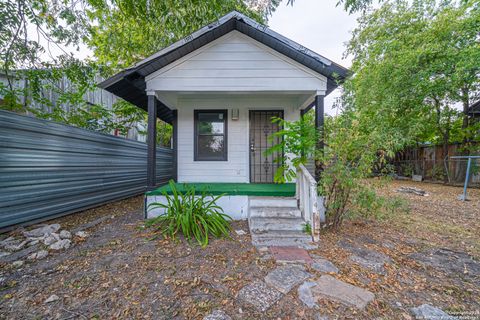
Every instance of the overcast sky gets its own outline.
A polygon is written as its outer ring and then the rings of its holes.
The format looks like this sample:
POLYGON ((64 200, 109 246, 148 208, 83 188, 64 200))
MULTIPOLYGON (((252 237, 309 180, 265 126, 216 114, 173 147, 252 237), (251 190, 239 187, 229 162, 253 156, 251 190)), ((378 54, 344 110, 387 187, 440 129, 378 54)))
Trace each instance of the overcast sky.
MULTIPOLYGON (((344 11, 342 7, 336 7, 337 0, 295 0, 293 6, 286 6, 287 1, 283 1, 279 8, 273 14, 269 21, 269 27, 273 30, 343 66, 348 68, 351 64, 351 58, 343 59, 343 54, 345 50, 345 44, 350 38, 350 32, 355 28, 357 15, 349 15, 344 11)), ((334 114, 337 110, 332 110, 332 104, 335 96, 338 96, 338 92, 333 92, 325 99, 325 111, 330 114, 334 114)))

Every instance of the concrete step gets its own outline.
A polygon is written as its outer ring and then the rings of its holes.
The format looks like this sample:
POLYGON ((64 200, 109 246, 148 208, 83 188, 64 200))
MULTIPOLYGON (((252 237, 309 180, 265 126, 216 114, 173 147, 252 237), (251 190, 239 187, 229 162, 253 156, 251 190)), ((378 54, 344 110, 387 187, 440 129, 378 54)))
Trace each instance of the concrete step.
POLYGON ((299 209, 295 207, 251 207, 249 212, 250 218, 258 217, 271 218, 301 218, 301 213, 299 209))
POLYGON ((251 217, 249 221, 250 228, 251 232, 257 232, 280 231, 298 231, 302 232, 304 228, 305 224, 304 220, 301 218, 291 218, 269 217, 251 217))
POLYGON ((288 207, 292 207, 297 208, 297 202, 296 198, 292 197, 249 197, 249 204, 250 208, 255 207, 288 207))
POLYGON ((292 231, 294 230, 287 231, 283 230, 283 231, 278 230, 276 231, 260 231, 256 230, 258 231, 251 231, 251 237, 254 238, 268 238, 289 239, 298 239, 307 241, 311 241, 312 237, 308 234, 307 234, 302 231, 292 231))
POLYGON ((259 237, 252 234, 252 244, 257 247, 270 247, 274 246, 289 247, 296 247, 303 248, 309 250, 317 248, 318 246, 312 242, 312 238, 310 237, 306 238, 288 237, 279 238, 281 237, 269 237, 265 236, 259 237))

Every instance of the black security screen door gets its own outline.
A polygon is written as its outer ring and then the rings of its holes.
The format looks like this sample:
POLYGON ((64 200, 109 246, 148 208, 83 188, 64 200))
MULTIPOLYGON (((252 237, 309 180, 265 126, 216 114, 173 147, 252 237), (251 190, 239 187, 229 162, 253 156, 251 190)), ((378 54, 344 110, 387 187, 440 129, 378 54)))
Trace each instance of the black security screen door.
POLYGON ((274 161, 283 155, 279 152, 266 156, 265 151, 272 146, 277 144, 281 141, 281 137, 275 137, 273 140, 269 138, 273 133, 277 132, 281 129, 278 124, 271 121, 273 117, 282 118, 283 120, 283 111, 262 111, 252 110, 249 115, 250 117, 250 134, 249 138, 250 144, 250 183, 273 183, 275 173, 281 163, 274 161))

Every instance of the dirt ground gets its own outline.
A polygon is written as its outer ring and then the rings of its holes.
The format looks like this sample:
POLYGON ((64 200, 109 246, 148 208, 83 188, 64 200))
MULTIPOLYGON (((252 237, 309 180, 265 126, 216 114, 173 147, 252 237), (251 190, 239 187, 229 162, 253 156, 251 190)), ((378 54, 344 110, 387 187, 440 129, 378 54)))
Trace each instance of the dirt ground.
MULTIPOLYGON (((369 290, 375 294, 375 300, 362 312, 322 298, 319 309, 308 309, 297 298, 297 290, 292 290, 265 313, 260 313, 236 299, 236 294, 243 286, 263 277, 276 266, 274 261, 263 256, 251 245, 249 235, 238 236, 234 232, 231 239, 215 239, 204 249, 194 244, 151 238, 155 235, 149 230, 143 228, 142 197, 132 198, 55 220, 65 228, 70 229, 103 216, 109 217, 105 221, 87 230, 91 235, 83 241, 76 239, 73 247, 60 253, 51 253, 46 259, 26 264, 18 270, 7 264, 1 265, 0 276, 5 278, 5 284, 0 290, 0 319, 201 319, 213 309, 222 309, 234 319, 320 319, 321 315, 333 319, 411 319, 410 308, 426 303, 472 319, 480 318, 480 271, 478 264, 468 265, 464 264, 472 255, 477 262, 480 258, 480 190, 468 190, 472 201, 462 203, 456 199, 462 188, 394 180, 379 191, 384 195, 403 198, 408 204, 409 212, 395 214, 382 221, 348 221, 339 232, 327 232, 322 235, 319 248, 313 251, 334 263, 341 271, 334 277, 369 290), (372 249, 387 255, 392 260, 384 266, 385 272, 379 274, 361 266, 349 259, 353 247, 372 249), (427 197, 395 192, 399 186, 414 186, 429 192, 427 197), (44 301, 54 293, 60 299, 49 304, 44 301)), ((248 231, 247 222, 234 222, 233 228, 248 231)), ((316 277, 321 275, 308 269, 316 277)))

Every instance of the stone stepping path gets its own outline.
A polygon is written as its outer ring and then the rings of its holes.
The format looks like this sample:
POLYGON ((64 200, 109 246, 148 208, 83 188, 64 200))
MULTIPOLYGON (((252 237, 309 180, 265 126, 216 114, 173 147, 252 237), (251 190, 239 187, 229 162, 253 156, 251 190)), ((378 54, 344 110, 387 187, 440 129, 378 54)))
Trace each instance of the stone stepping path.
MULTIPOLYGON (((269 256, 273 257, 279 265, 266 276, 263 281, 256 281, 242 288, 237 295, 237 299, 254 307, 257 311, 264 312, 294 288, 298 286, 297 293, 299 300, 308 308, 320 308, 318 300, 325 299, 336 301, 348 307, 353 307, 359 310, 363 310, 371 302, 375 299, 375 295, 367 290, 350 284, 335 278, 333 274, 339 273, 339 269, 330 261, 314 254, 310 255, 307 250, 296 247, 270 247, 260 251, 269 256), (313 275, 305 270, 305 264, 322 274, 313 281, 313 275)), ((347 243, 348 248, 352 253, 350 260, 380 274, 384 271, 384 264, 392 262, 390 257, 378 252, 364 248, 355 248, 347 243)), ((429 305, 422 305, 409 310, 415 317, 425 319, 430 318, 455 319, 439 309, 429 305)), ((218 309, 203 320, 229 320, 230 316, 222 317, 217 317, 218 309)), ((319 319, 323 318, 319 314, 319 319)))
POLYGON ((312 293, 314 297, 319 298, 325 297, 339 302, 348 306, 353 306, 359 309, 364 309, 369 302, 373 301, 375 297, 374 294, 367 290, 360 288, 339 280, 329 275, 325 275, 315 282, 316 285, 311 288, 312 293))
POLYGON ((412 308, 410 310, 414 315, 417 319, 432 319, 453 320, 458 318, 449 315, 440 309, 427 304, 422 305, 418 307, 412 308))
POLYGON ((313 259, 313 263, 311 265, 312 268, 317 271, 324 273, 337 273, 340 271, 339 270, 333 263, 328 260, 316 255, 311 255, 313 259))
POLYGON ((302 248, 294 247, 270 247, 269 249, 272 255, 276 262, 283 263, 309 263, 307 264, 313 263, 313 260, 309 254, 308 251, 302 248))
POLYGON ((269 286, 265 283, 261 281, 257 281, 250 284, 242 288, 238 293, 237 298, 243 302, 252 306, 259 311, 264 312, 270 308, 273 304, 283 297, 283 294, 277 290, 269 286))
POLYGON ((214 310, 212 313, 204 317, 203 320, 230 320, 233 319, 224 312, 225 311, 220 310, 214 310))
POLYGON ((269 273, 264 279, 267 284, 281 292, 281 293, 286 294, 297 285, 301 283, 312 276, 310 273, 306 272, 304 267, 300 265, 287 265, 278 267, 269 273))

